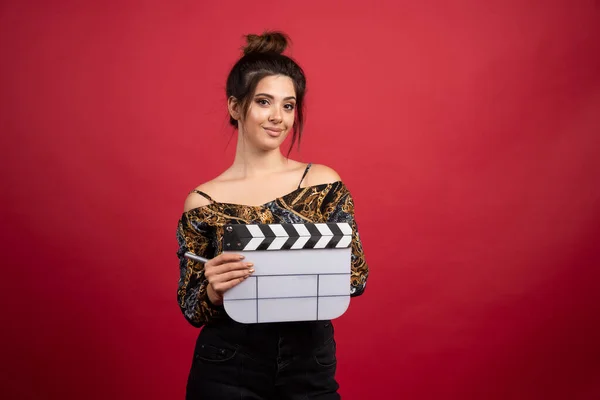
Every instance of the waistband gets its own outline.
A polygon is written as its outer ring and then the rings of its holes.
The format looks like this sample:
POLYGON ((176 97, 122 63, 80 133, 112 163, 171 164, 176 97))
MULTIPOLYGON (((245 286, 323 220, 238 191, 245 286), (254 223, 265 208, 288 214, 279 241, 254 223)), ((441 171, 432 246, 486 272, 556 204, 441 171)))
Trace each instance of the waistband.
POLYGON ((318 321, 306 321, 248 324, 244 324, 228 319, 224 319, 206 325, 202 329, 204 336, 217 336, 221 339, 235 346, 263 353, 278 352, 283 342, 297 351, 307 351, 319 347, 333 339, 334 335, 334 328, 332 322, 328 320, 318 321))

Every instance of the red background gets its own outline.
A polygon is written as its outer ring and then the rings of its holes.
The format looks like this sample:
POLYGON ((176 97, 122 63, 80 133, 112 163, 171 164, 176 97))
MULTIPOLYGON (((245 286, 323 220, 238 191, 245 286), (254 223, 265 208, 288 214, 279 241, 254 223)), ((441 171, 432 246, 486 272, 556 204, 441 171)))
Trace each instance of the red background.
POLYGON ((0 7, 2 194, 2 399, 182 399, 197 330, 186 323, 175 301, 178 274, 175 229, 187 191, 228 167, 235 149, 226 115, 224 88, 226 75, 239 53, 241 35, 270 28, 287 30, 294 42, 291 54, 305 67, 309 84, 306 135, 298 159, 330 165, 339 172, 355 196, 358 222, 372 274, 366 291, 336 323, 341 391, 345 399, 600 399, 600 156, 600 4, 596 1, 436 1, 252 2, 148 2, 4 1, 0 7))

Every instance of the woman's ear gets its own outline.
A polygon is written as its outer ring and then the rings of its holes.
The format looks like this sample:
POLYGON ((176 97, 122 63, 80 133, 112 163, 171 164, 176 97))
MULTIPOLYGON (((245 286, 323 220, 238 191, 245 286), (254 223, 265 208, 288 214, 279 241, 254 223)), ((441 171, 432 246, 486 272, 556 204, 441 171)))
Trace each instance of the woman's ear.
POLYGON ((240 119, 240 105, 236 98, 232 96, 231 95, 228 99, 228 110, 230 115, 234 120, 239 121, 240 119))

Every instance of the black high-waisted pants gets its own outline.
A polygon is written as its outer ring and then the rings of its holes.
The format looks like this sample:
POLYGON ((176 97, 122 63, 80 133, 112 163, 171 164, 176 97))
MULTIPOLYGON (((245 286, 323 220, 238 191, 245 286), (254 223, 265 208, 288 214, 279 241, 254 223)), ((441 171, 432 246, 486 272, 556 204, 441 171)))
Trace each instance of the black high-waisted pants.
POLYGON ((335 379, 336 365, 336 348, 333 325, 328 321, 253 324, 241 324, 229 319, 204 326, 198 337, 187 385, 186 400, 293 400, 308 399, 335 400, 339 399, 338 384, 335 379))

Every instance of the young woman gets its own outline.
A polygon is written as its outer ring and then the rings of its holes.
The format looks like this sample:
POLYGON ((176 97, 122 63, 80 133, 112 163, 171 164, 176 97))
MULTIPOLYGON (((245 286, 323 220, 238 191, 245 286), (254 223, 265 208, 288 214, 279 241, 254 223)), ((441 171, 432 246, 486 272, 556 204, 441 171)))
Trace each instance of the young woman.
POLYGON ((228 317, 223 307, 223 293, 253 274, 252 265, 234 254, 222 254, 221 242, 224 224, 291 223, 316 222, 349 222, 353 228, 351 266, 351 297, 363 294, 368 276, 368 269, 354 218, 354 204, 350 193, 337 173, 327 166, 291 160, 282 154, 280 145, 292 131, 292 145, 301 138, 303 127, 303 108, 306 80, 303 71, 291 58, 282 54, 287 46, 287 36, 278 32, 268 32, 260 36, 248 35, 244 54, 233 67, 227 79, 226 91, 230 122, 238 132, 236 154, 231 166, 217 177, 191 191, 186 199, 177 232, 180 273, 177 295, 179 305, 185 317, 194 327, 203 327, 198 337, 187 385, 187 399, 279 399, 338 399, 336 376, 336 345, 331 321, 322 321, 240 324, 228 317), (184 258, 187 250, 210 260, 204 264, 184 258))

